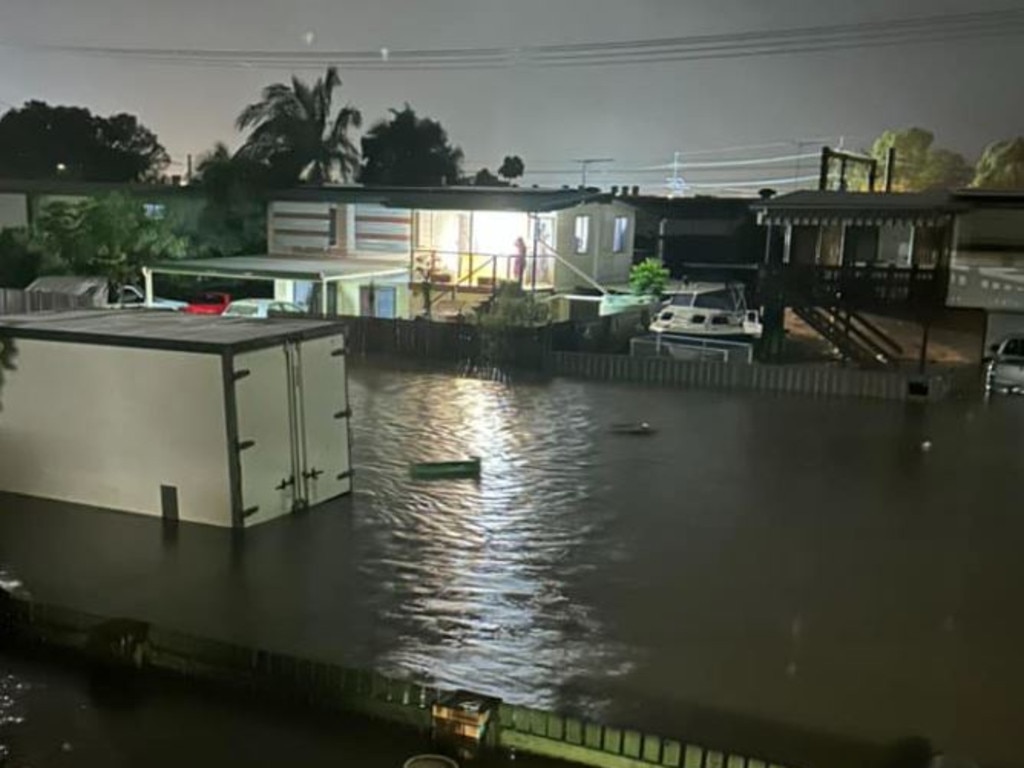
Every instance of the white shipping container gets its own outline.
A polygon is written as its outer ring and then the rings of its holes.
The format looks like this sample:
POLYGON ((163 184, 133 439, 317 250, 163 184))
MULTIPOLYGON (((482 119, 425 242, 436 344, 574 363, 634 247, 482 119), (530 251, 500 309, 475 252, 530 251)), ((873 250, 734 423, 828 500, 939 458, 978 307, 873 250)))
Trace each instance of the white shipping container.
POLYGON ((349 416, 344 337, 338 325, 315 320, 222 318, 162 312, 85 311, 0 318, 0 333, 14 346, 16 370, 6 372, 0 402, 0 490, 217 526, 248 527, 351 492, 349 416))

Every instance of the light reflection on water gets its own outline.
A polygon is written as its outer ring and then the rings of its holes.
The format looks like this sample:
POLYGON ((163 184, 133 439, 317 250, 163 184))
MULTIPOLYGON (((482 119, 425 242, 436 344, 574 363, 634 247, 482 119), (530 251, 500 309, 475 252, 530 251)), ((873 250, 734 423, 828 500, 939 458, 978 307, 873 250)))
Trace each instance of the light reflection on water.
POLYGON ((430 678, 445 686, 463 686, 497 694, 529 690, 533 703, 550 706, 562 700, 568 678, 581 668, 621 671, 625 663, 589 607, 567 595, 566 585, 601 566, 605 552, 587 549, 587 544, 608 519, 607 512, 595 507, 583 520, 574 511, 587 501, 595 457, 594 436, 602 428, 584 399, 539 398, 535 387, 519 389, 495 382, 427 375, 380 381, 371 374, 353 378, 354 433, 357 461, 357 512, 360 524, 372 530, 374 556, 359 563, 369 602, 379 608, 379 629, 389 636, 375 662, 382 670, 430 678), (478 455, 483 459, 481 480, 410 482, 409 462, 461 458, 478 455))

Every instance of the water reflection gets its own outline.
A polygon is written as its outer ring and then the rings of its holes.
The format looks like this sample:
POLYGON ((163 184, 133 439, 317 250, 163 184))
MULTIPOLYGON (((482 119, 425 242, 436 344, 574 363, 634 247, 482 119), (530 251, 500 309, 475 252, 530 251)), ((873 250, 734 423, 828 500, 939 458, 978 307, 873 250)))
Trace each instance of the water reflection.
POLYGON ((568 596, 566 589, 579 575, 598 568, 603 554, 588 547, 593 532, 608 518, 597 509, 585 521, 570 512, 586 499, 594 456, 594 433, 601 428, 583 398, 551 400, 532 387, 518 389, 493 382, 426 375, 395 381, 392 375, 370 375, 353 380, 356 431, 359 523, 371 530, 376 555, 360 563, 370 602, 380 607, 378 630, 386 635, 376 663, 388 671, 419 674, 446 686, 464 686, 501 695, 529 689, 534 703, 554 706, 570 675, 580 668, 614 670, 622 661, 614 644, 602 641, 603 630, 589 606, 568 596), (481 480, 410 483, 408 471, 410 461, 460 459, 470 455, 483 457, 481 480))

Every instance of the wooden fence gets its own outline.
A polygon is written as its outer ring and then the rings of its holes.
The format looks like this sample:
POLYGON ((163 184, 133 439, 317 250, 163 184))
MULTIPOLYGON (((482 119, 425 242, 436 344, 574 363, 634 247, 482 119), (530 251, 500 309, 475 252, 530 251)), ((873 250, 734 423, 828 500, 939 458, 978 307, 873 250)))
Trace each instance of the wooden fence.
POLYGON ((0 288, 0 315, 21 314, 46 311, 68 310, 90 308, 95 306, 94 300, 88 297, 82 297, 66 294, 35 291, 31 292, 19 289, 5 288, 0 288))
MULTIPOLYGON (((112 619, 17 597, 0 590, 0 645, 5 641, 75 654, 92 663, 114 665, 129 673, 143 674, 147 668, 241 692, 300 702, 312 707, 345 711, 378 718, 428 733, 433 726, 431 707, 447 693, 433 686, 390 678, 378 673, 199 637, 130 619, 112 619)), ((497 720, 487 728, 486 745, 552 757, 598 768, 784 768, 778 763, 634 730, 613 727, 557 713, 499 702, 497 720)))

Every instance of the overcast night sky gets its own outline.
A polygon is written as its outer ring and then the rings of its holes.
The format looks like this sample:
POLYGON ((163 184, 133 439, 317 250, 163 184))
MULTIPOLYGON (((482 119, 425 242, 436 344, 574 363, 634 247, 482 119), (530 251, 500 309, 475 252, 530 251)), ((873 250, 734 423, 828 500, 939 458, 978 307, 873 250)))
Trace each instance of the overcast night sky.
MULTIPOLYGON (((468 168, 498 165, 504 154, 519 153, 530 169, 572 168, 573 157, 610 157, 620 169, 669 162, 674 151, 693 152, 741 145, 847 136, 847 146, 861 147, 883 129, 917 124, 935 130, 939 142, 974 157, 991 140, 1024 134, 1020 74, 1024 69, 1024 34, 1015 36, 750 58, 561 68, 517 66, 496 69, 413 72, 343 71, 343 96, 360 108, 369 122, 408 100, 419 112, 439 119, 466 154, 468 168)), ((275 68, 134 61, 37 49, 42 45, 305 51, 509 47, 715 34, 1017 8, 1020 0, 857 0, 414 0, 371 0, 363 3, 317 0, 0 0, 0 107, 33 99, 86 106, 100 113, 132 111, 157 133, 176 161, 207 150, 217 140, 238 144, 232 119, 266 84, 291 74, 275 68)), ((528 180, 560 184, 574 179, 551 175, 528 180)), ((794 144, 760 152, 790 154, 799 146, 794 144)), ((595 181, 621 182, 613 173, 595 181)))

